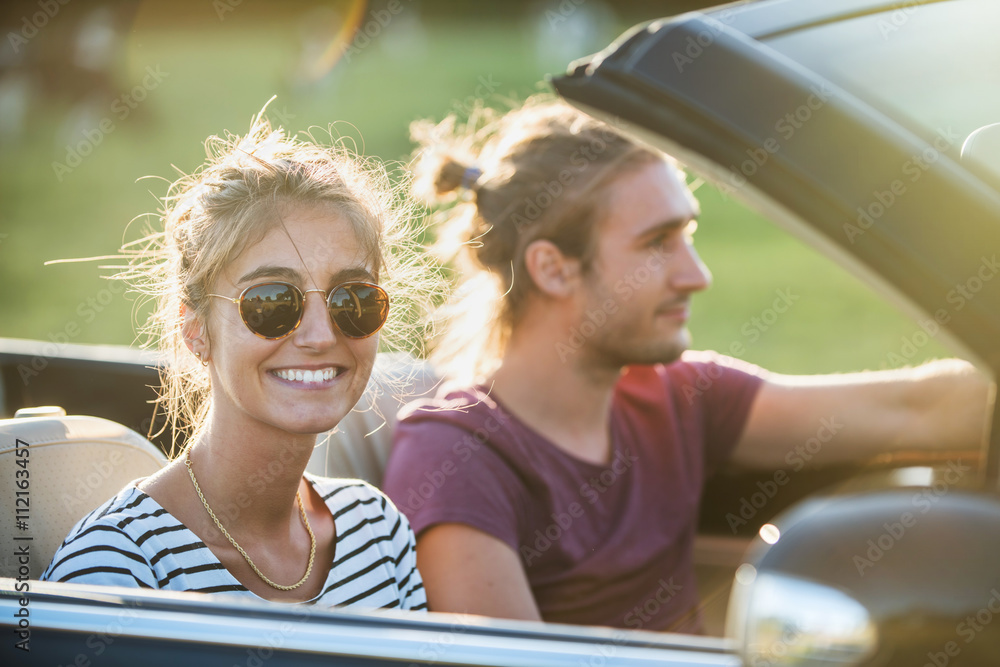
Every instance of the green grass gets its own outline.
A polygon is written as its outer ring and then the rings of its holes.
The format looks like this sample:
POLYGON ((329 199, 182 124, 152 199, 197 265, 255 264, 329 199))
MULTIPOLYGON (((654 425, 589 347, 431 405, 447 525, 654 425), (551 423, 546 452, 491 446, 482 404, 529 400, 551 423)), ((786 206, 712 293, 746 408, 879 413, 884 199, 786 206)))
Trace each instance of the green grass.
POLYGON ((782 373, 815 373, 896 367, 901 359, 912 364, 950 354, 933 339, 908 358, 901 353, 904 338, 911 339, 920 328, 848 272, 746 208, 704 186, 697 190, 703 212, 695 244, 714 275, 714 285, 705 293, 695 297, 691 326, 695 347, 731 353, 734 343, 739 357, 782 373), (777 312, 774 303, 780 291, 791 295, 793 304, 778 303, 784 313, 777 312))
MULTIPOLYGON (((322 84, 305 88, 288 81, 299 51, 299 21, 286 19, 263 23, 235 12, 220 24, 206 3, 204 22, 192 29, 164 28, 155 12, 169 11, 169 4, 150 7, 148 2, 131 32, 122 60, 123 75, 135 86, 150 65, 168 75, 128 117, 120 120, 109 108, 97 111, 113 119, 115 127, 80 165, 58 181, 51 162, 65 160, 65 142, 57 139, 68 108, 57 103, 34 109, 23 140, 0 150, 0 235, 0 277, 8 287, 0 336, 43 339, 78 330, 72 342, 130 344, 135 338, 133 303, 126 296, 111 293, 97 262, 43 266, 46 260, 113 254, 123 240, 137 238, 143 224, 140 219, 125 233, 126 222, 157 208, 156 198, 166 191, 163 180, 136 180, 145 175, 175 178, 171 164, 190 172, 203 160, 202 139, 224 130, 245 131, 253 114, 276 92, 271 115, 296 131, 314 126, 324 130, 337 119, 336 131, 356 139, 369 154, 400 161, 410 152, 407 123, 421 117, 437 118, 466 107, 478 90, 490 105, 536 92, 545 72, 559 71, 559 64, 538 62, 523 26, 515 21, 472 25, 438 21, 428 26, 424 48, 404 53, 386 47, 391 31, 346 62, 341 61, 322 84)), ((730 351, 734 342, 743 346, 739 356, 781 372, 822 372, 880 367, 918 329, 845 272, 752 213, 705 186, 698 191, 704 210, 697 246, 716 277, 712 289, 696 298, 692 328, 696 347, 730 351), (800 299, 763 331, 751 318, 768 317, 777 290, 789 290, 800 299)), ((910 361, 947 354, 932 342, 910 361)), ((627 24, 610 28, 603 44, 627 24)))

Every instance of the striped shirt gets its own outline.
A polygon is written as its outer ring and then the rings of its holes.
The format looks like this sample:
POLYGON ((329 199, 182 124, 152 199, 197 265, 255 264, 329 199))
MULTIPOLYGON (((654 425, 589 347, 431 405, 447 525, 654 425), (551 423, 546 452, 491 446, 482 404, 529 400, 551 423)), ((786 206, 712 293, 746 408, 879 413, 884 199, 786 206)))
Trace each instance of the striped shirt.
MULTIPOLYGON (((193 533, 133 482, 75 525, 40 578, 55 581, 237 595, 259 599, 225 568, 209 548, 193 533)), ((426 599, 420 574, 416 568, 415 538, 407 520, 381 492, 363 481, 316 477, 306 474, 306 478, 323 499, 333 515, 336 532, 335 556, 321 594, 304 603, 327 606, 354 605, 366 608, 426 609, 426 599)))

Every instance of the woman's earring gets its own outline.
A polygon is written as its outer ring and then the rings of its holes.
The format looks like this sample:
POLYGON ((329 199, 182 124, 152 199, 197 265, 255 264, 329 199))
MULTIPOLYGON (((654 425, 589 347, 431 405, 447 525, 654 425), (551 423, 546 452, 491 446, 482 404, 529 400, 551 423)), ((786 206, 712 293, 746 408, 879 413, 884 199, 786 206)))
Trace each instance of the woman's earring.
POLYGON ((194 354, 203 366, 207 367, 208 365, 208 361, 202 359, 202 354, 199 352, 194 352, 194 354))

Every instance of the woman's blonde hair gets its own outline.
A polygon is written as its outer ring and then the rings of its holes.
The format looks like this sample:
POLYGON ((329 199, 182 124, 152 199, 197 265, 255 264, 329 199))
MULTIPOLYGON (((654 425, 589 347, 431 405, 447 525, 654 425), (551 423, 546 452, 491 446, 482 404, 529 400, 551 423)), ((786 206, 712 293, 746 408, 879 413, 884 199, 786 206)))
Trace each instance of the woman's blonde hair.
MULTIPOLYGON (((183 175, 169 186, 159 213, 162 229, 122 248, 129 265, 114 277, 125 280, 148 299, 155 299, 155 308, 145 326, 146 344, 158 347, 163 356, 159 402, 166 415, 175 450, 180 436, 195 436, 210 410, 209 375, 187 349, 182 334, 182 303, 206 322, 213 300, 206 297, 227 266, 280 222, 282 210, 290 206, 330 206, 346 219, 352 227, 374 273, 391 297, 390 318, 380 333, 381 348, 421 354, 426 307, 435 287, 436 272, 430 270, 417 242, 421 232, 414 224, 413 207, 405 193, 408 187, 403 170, 397 175, 404 180, 394 184, 384 164, 354 152, 347 141, 337 140, 331 127, 328 142, 317 142, 310 134, 298 139, 271 125, 262 112, 254 118, 245 137, 228 133, 205 140, 207 161, 191 175, 183 175)), ((303 254, 329 252, 330 248, 300 248, 303 254)))
POLYGON ((511 331, 521 316, 534 285, 523 263, 525 248, 534 241, 547 238, 566 256, 580 259, 584 271, 590 270, 596 250, 596 224, 606 216, 602 189, 628 169, 668 157, 631 139, 612 127, 547 96, 537 96, 505 114, 480 106, 464 124, 453 115, 436 124, 422 120, 411 125, 411 136, 420 145, 416 152, 414 194, 436 208, 435 217, 440 229, 435 249, 443 261, 453 262, 460 279, 452 298, 434 316, 443 332, 434 343, 432 357, 438 372, 467 381, 483 379, 498 366, 511 331))

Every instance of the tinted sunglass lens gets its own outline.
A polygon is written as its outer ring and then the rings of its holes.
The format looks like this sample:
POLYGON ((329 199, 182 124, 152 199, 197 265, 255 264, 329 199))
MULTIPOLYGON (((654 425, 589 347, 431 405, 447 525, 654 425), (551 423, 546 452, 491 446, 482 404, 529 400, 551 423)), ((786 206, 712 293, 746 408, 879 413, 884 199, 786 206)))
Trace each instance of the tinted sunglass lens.
POLYGON ((255 287, 247 292, 240 303, 241 316, 250 330, 259 335, 268 338, 280 338, 294 330, 300 320, 302 312, 301 294, 290 285, 276 284, 263 284, 255 287))
POLYGON ((353 338, 362 338, 374 335, 384 324, 388 314, 388 298, 384 291, 374 286, 354 284, 339 286, 330 296, 329 300, 331 317, 344 335, 353 338))

